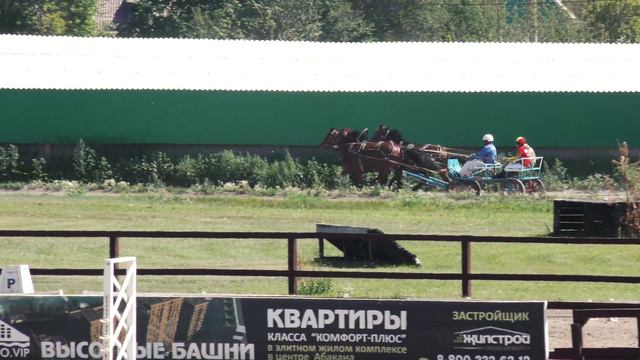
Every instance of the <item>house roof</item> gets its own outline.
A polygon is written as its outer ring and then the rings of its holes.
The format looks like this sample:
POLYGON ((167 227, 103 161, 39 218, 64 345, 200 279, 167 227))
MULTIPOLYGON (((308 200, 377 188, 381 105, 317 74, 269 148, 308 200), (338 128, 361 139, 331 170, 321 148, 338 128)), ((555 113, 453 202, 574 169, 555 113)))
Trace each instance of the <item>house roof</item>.
POLYGON ((121 22, 127 19, 131 14, 131 2, 124 0, 101 0, 97 2, 97 12, 96 17, 98 28, 103 31, 108 31, 114 23, 121 22))
POLYGON ((260 91, 331 91, 372 92, 381 91, 424 92, 640 92, 640 45, 634 44, 490 43, 425 43, 421 42, 341 43, 223 40, 53 37, 9 35, 0 35, 0 88, 9 89, 166 89, 260 91))

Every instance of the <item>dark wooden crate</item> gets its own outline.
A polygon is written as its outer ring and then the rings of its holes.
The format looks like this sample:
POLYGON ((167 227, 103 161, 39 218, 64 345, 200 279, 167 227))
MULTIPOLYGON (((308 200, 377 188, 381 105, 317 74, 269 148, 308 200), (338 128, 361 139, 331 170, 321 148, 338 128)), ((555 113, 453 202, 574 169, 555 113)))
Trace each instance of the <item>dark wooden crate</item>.
POLYGON ((623 222, 627 207, 627 203, 621 202, 591 201, 584 200, 554 200, 554 235, 563 236, 587 236, 610 237, 619 237, 631 235, 623 222))

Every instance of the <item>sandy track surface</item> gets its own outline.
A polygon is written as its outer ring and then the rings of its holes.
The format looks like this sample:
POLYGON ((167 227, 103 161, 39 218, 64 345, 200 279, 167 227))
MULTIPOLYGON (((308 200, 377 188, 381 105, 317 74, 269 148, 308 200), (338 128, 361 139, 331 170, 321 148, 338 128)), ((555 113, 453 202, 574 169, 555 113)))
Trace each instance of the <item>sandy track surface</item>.
MULTIPOLYGON (((583 344, 585 348, 627 347, 638 347, 638 325, 635 318, 599 318, 597 319, 590 319, 583 328, 583 344)), ((551 351, 555 348, 572 348, 571 331, 570 326, 572 322, 572 312, 569 310, 547 310, 549 329, 549 347, 551 351)))

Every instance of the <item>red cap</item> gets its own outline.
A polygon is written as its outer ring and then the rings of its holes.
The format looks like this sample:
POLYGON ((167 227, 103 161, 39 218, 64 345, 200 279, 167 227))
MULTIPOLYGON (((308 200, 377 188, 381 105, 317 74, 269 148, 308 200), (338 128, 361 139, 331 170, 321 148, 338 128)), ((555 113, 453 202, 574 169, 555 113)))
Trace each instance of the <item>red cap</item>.
POLYGON ((524 137, 520 136, 516 138, 516 142, 520 145, 524 145, 526 143, 526 139, 524 137))

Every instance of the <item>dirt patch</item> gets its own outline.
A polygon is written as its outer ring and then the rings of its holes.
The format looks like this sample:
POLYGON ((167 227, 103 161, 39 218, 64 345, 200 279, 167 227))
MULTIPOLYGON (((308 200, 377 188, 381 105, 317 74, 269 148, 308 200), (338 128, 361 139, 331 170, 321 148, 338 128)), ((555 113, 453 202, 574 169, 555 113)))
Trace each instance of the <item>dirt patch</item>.
MULTIPOLYGON (((638 325, 635 318, 599 318, 597 319, 590 319, 583 328, 583 346, 587 348, 628 347, 638 347, 638 325)), ((547 314, 549 326, 549 348, 551 351, 556 348, 572 348, 572 343, 571 334, 572 312, 569 310, 548 310, 547 314)))

